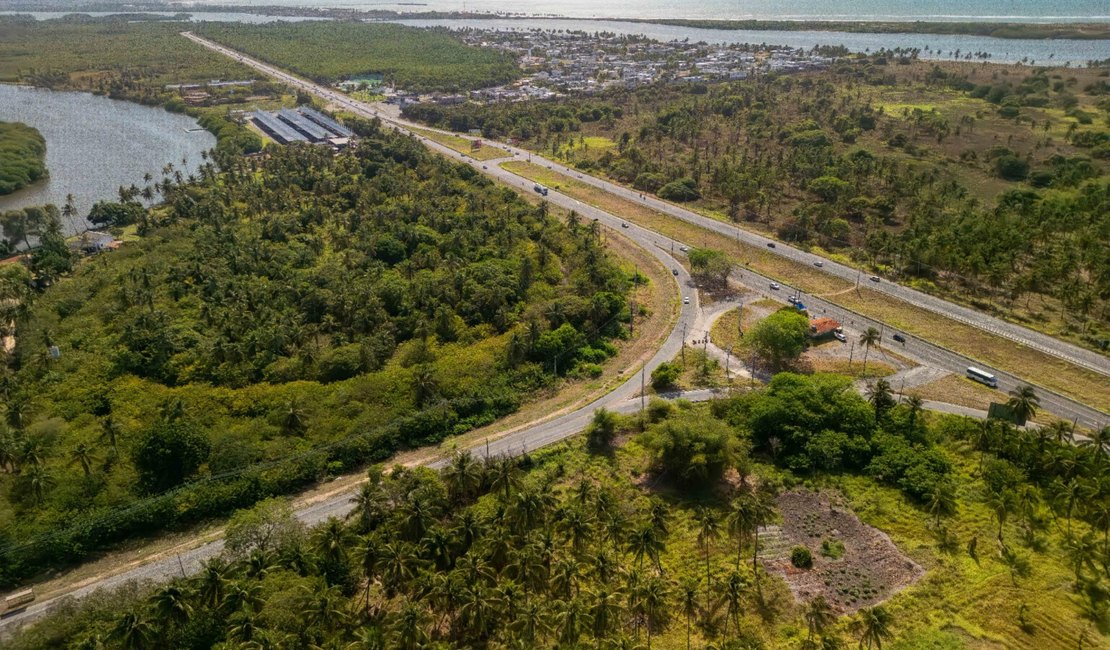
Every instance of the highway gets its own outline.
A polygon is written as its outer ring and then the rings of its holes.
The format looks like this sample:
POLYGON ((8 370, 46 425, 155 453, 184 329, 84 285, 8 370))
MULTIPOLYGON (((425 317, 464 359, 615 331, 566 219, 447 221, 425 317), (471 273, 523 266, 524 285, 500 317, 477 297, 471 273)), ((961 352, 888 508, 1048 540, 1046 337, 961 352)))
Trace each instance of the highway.
MULTIPOLYGON (((883 346, 889 344, 938 367, 963 376, 967 367, 973 365, 993 373, 998 378, 1001 402, 1008 391, 1025 382, 1036 385, 1043 409, 1088 428, 1100 428, 1110 423, 1110 415, 1103 411, 1108 405, 1088 406, 1040 386, 1035 379, 1021 378, 937 345, 908 335, 905 345, 895 344, 889 337, 895 330, 885 324, 807 295, 805 301, 813 313, 824 313, 843 322, 860 324, 864 330, 869 324, 884 332, 883 346)), ((852 282, 860 278, 860 271, 649 196, 569 168, 523 149, 498 143, 494 145, 505 150, 511 159, 530 159, 534 163, 634 202, 640 203, 692 224, 767 250, 852 282)), ((879 291, 945 316, 1110 377, 1110 360, 1098 354, 1028 329, 889 281, 872 282, 869 278, 861 278, 868 290, 879 291)), ((530 187, 532 182, 500 167, 501 160, 476 161, 408 129, 430 130, 425 126, 383 115, 373 105, 353 99, 336 90, 310 82, 190 32, 183 32, 184 36, 204 46, 226 55, 297 88, 310 93, 363 117, 376 118, 418 138, 431 148, 466 162, 488 175, 510 185, 530 187)), ((607 225, 617 218, 550 189, 547 200, 601 220, 607 225)), ((787 288, 777 292, 765 291, 772 281, 785 281, 780 278, 769 278, 746 269, 732 278, 777 300, 783 301, 787 288)), ((656 234, 659 242, 672 240, 656 234)))
MULTIPOLYGON (((678 355, 684 343, 683 335, 705 334, 686 329, 695 323, 699 309, 698 294, 685 267, 668 252, 675 246, 672 240, 551 189, 545 199, 555 205, 578 212, 584 219, 595 220, 639 245, 669 269, 673 269, 680 296, 689 296, 689 302, 678 301, 678 316, 664 343, 646 364, 630 373, 627 380, 613 391, 569 413, 520 428, 482 446, 476 451, 493 455, 518 454, 563 440, 583 430, 597 409, 602 408, 624 413, 634 412, 641 407, 640 387, 654 368, 678 355)), ((114 588, 131 581, 160 581, 197 572, 204 562, 223 551, 223 539, 215 539, 184 552, 133 565, 117 574, 89 581, 63 596, 35 602, 27 608, 0 618, 0 638, 44 614, 65 598, 80 598, 102 588, 114 588)), ((859 330, 872 326, 884 331, 883 345, 934 366, 962 375, 972 360, 922 340, 907 336, 906 343, 889 346, 891 330, 881 323, 808 295, 802 297, 811 313, 831 316, 843 322, 848 329, 859 330)), ((338 104, 355 113, 369 118, 383 117, 371 106, 293 76, 278 69, 186 32, 185 36, 296 87, 338 104)), ((1045 390, 1039 390, 1042 408, 1085 426, 1104 426, 1110 419, 1106 414, 1045 390)), ((530 191, 533 183, 499 166, 505 159, 480 162, 417 134, 412 134, 433 150, 457 160, 461 160, 498 181, 530 191)), ((334 516, 343 516, 351 510, 352 492, 339 494, 298 510, 296 516, 310 526, 334 516)), ((771 289, 772 279, 745 269, 735 272, 731 279, 764 296, 786 303, 787 288, 771 289)), ((638 201, 636 193, 542 160, 563 173, 638 201)), ((735 237, 736 229, 720 222, 689 213, 678 217, 735 237)), ((1024 382, 1006 373, 997 373, 1000 392, 1024 382)), ((695 391, 681 396, 696 402, 714 397, 713 391, 695 391)), ((382 118, 404 132, 415 125, 403 121, 382 118)), ((664 202, 651 200, 652 206, 670 213, 675 207, 664 202)), ((822 259, 797 250, 798 260, 822 259)), ((891 283, 880 284, 894 292, 902 290, 891 283)), ((503 146, 516 156, 527 153, 503 146)), ((840 266, 854 278, 857 270, 840 266)), ((429 466, 440 467, 447 460, 438 460, 429 466)), ((742 237, 764 238, 740 231, 742 237)), ((835 268, 831 262, 825 262, 825 269, 835 268)), ((777 250, 783 251, 789 248, 780 244, 777 250)))

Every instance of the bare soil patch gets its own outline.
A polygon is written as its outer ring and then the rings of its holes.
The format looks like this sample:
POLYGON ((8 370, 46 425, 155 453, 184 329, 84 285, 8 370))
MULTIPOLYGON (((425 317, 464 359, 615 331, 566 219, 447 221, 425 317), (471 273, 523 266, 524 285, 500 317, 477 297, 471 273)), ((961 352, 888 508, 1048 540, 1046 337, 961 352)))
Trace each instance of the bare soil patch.
POLYGON ((925 572, 923 568, 901 553, 885 533, 860 521, 841 496, 834 492, 793 491, 781 494, 776 501, 784 523, 778 529, 771 527, 760 533, 761 543, 767 544, 763 559, 766 569, 782 576, 797 601, 806 602, 821 594, 840 613, 849 613, 883 602, 902 589, 918 580, 925 572), (791 548, 803 546, 809 549, 813 558, 813 567, 808 569, 796 568, 791 562, 791 548), (822 553, 822 544, 827 541, 832 546, 843 545, 842 554, 837 560, 822 553))

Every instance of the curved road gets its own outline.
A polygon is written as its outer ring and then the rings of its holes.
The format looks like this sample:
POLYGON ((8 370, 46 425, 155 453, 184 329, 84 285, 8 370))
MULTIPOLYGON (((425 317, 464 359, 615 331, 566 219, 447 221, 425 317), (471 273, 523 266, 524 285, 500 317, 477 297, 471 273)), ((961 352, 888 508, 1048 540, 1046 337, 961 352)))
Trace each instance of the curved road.
MULTIPOLYGON (((628 413, 641 408, 640 386, 652 369, 680 353, 685 329, 694 324, 698 311, 698 291, 681 289, 694 285, 685 268, 667 252, 673 243, 670 239, 550 189, 546 200, 599 222, 632 240, 676 273, 681 295, 690 296, 689 304, 681 304, 675 326, 653 358, 614 391, 565 415, 508 434, 486 445, 489 454, 516 454, 560 441, 584 429, 598 407, 628 413)), ((25 609, 0 618, 0 636, 7 635, 25 623, 37 619, 65 598, 81 598, 99 589, 111 589, 132 581, 160 581, 197 572, 204 562, 223 551, 223 539, 216 539, 182 553, 143 563, 113 576, 97 579, 62 596, 34 603, 25 609)), ((372 107, 249 58, 237 52, 186 32, 182 35, 296 87, 322 97, 366 118, 382 117, 372 107)), ((309 526, 350 512, 353 492, 347 492, 299 509, 295 515, 309 526)), ((962 373, 968 359, 918 339, 908 338, 905 351, 940 366, 962 373)), ((1106 422, 1106 415, 1057 395, 1041 394, 1044 408, 1067 417, 1069 413, 1088 427, 1106 422)), ((674 216, 731 236, 737 233, 733 227, 655 199, 647 199, 643 202, 674 216)), ((805 301, 813 312, 821 311, 855 327, 884 325, 807 295, 805 301)), ((463 155, 465 162, 506 184, 529 188, 532 182, 498 166, 502 160, 477 161, 463 155)), ((743 269, 732 278, 767 297, 783 301, 782 291, 770 290, 770 279, 743 269)), ((641 200, 635 192, 540 159, 554 169, 632 200, 641 200)), ((420 138, 427 147, 452 158, 461 157, 454 150, 411 132, 406 127, 425 127, 390 118, 386 119, 398 129, 420 138)), ((782 245, 777 249, 779 253, 806 262, 822 258, 782 245)), ((853 280, 858 271, 826 261, 824 269, 853 280)), ((893 295, 924 295, 890 283, 883 283, 882 288, 893 295)), ((740 230, 738 236, 760 245, 770 240, 740 230)), ((1017 379, 999 372, 1000 389, 1017 384, 1017 379)), ((698 391, 683 396, 695 400, 710 399, 713 391, 698 391)), ((529 153, 505 145, 505 149, 516 156, 529 153)), ((1102 357, 1099 372, 1110 373, 1102 357)), ((448 461, 442 459, 430 465, 437 468, 448 461)), ((944 302, 946 309, 964 309, 944 302)), ((977 320, 991 318, 972 313, 977 320)))

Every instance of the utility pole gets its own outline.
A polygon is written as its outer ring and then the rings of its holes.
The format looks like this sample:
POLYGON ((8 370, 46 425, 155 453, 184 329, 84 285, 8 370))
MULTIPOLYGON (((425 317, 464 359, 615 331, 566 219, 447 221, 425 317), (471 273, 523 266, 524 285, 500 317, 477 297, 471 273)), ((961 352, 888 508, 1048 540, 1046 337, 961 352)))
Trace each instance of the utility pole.
POLYGON ((901 402, 903 398, 903 395, 905 379, 904 376, 901 380, 900 388, 899 393, 899 402, 901 402))
POLYGON ((754 367, 755 359, 755 354, 753 350, 750 355, 749 366, 751 382, 750 381, 750 386, 754 389, 755 375, 755 365, 754 367))
POLYGON ((685 361, 686 334, 686 324, 687 323, 683 322, 682 346, 681 351, 683 368, 684 370, 686 366, 685 361))
POLYGON ((738 314, 738 334, 739 338, 743 338, 744 334, 743 329, 743 324, 742 320, 743 314, 743 303, 741 302, 737 308, 738 314))
POLYGON ((629 332, 630 338, 634 336, 634 325, 636 304, 633 298, 630 303, 630 317, 629 332))
POLYGON ((640 423, 641 431, 644 431, 644 420, 645 398, 645 379, 646 365, 641 370, 641 396, 640 423))
POLYGON ((177 556, 179 567, 180 570, 183 578, 187 577, 184 569, 182 560, 180 554, 177 554, 177 556))
POLYGON ((854 339, 851 343, 849 362, 849 370, 851 369, 853 357, 854 357, 854 352, 855 342, 854 339))
POLYGON ((726 360, 725 373, 726 379, 731 386, 731 378, 729 374, 729 365, 730 357, 734 346, 730 346, 726 351, 726 360))

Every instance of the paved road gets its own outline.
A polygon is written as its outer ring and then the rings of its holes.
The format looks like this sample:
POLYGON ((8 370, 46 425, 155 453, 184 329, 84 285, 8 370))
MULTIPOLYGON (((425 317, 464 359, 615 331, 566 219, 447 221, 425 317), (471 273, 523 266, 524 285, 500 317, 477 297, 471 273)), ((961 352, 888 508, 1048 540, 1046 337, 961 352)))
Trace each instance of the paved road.
MULTIPOLYGON (((669 253, 671 240, 651 231, 623 221, 615 216, 552 190, 546 198, 552 203, 576 211, 587 219, 593 219, 632 240, 677 273, 674 277, 680 288, 680 295, 689 296, 689 304, 681 304, 676 325, 651 360, 614 391, 570 413, 509 434, 489 443, 489 454, 516 454, 560 441, 583 430, 596 409, 604 407, 618 412, 633 412, 642 406, 642 398, 637 397, 644 377, 660 363, 678 355, 683 343, 684 324, 688 329, 695 323, 699 309, 697 292, 690 289, 694 284, 685 269, 669 253)), ((0 635, 6 635, 23 624, 39 617, 64 598, 80 598, 98 589, 116 587, 130 581, 159 581, 198 571, 205 561, 219 554, 224 546, 221 538, 179 554, 145 563, 113 576, 103 578, 74 590, 66 596, 34 603, 26 609, 0 619, 0 635)), ((371 106, 356 102, 329 89, 308 83, 271 66, 244 57, 236 52, 187 33, 188 37, 288 83, 342 105, 348 110, 367 117, 377 117, 378 113, 371 106)), ((310 525, 350 512, 353 493, 345 493, 303 508, 296 513, 298 518, 310 525)), ((924 360, 956 367, 960 373, 968 360, 921 341, 910 339, 906 342, 907 352, 924 360)), ((1064 398, 1042 394, 1042 404, 1049 410, 1059 413, 1075 412, 1081 424, 1104 422, 1106 416, 1064 398)), ((882 326, 815 298, 807 297, 806 302, 814 313, 819 311, 850 323, 853 327, 882 326)), ((506 184, 528 187, 533 183, 501 168, 495 161, 480 162, 464 157, 469 164, 506 184)), ((769 279, 749 271, 737 272, 734 279, 765 296, 783 300, 782 291, 769 290, 769 279)), ((453 158, 459 157, 458 152, 421 137, 429 148, 453 158)), ((696 401, 709 399, 716 395, 713 390, 687 392, 682 397, 696 401)), ((1016 379, 999 373, 1000 389, 1016 383, 1016 379)), ((951 405, 928 403, 938 410, 951 410, 951 405)), ((394 127, 404 130, 411 124, 397 122, 394 127)), ((615 193, 633 193, 613 185, 615 193)), ((711 220, 705 220, 728 229, 727 225, 711 220)), ((437 467, 446 461, 438 461, 430 466, 437 467)), ((659 201, 661 207, 674 207, 659 201)))

